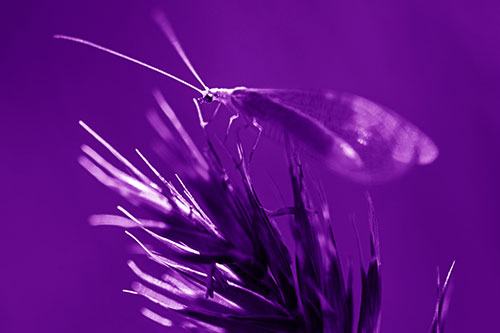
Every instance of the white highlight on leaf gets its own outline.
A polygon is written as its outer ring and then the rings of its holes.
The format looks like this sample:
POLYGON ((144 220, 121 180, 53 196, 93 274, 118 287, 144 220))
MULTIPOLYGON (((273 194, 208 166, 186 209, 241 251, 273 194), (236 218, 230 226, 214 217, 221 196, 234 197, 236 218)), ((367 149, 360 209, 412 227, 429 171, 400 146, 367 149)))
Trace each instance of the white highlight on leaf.
POLYGON ((171 327, 173 323, 172 322, 172 321, 162 316, 161 316, 147 308, 143 307, 140 312, 147 318, 159 324, 167 327, 171 327))
POLYGON ((153 166, 145 156, 137 149, 135 149, 136 152, 145 163, 150 169, 164 185, 168 183, 166 179, 158 172, 156 168, 153 167, 153 166))
POLYGON ((141 221, 133 216, 132 214, 122 207, 118 206, 117 208, 128 217, 133 221, 140 225, 142 229, 149 233, 153 237, 163 242, 171 248, 179 252, 185 252, 197 255, 201 254, 199 251, 195 250, 188 246, 183 244, 161 236, 144 227, 141 221))
POLYGON ((189 274, 193 274, 206 279, 207 274, 198 271, 186 266, 180 264, 176 262, 154 253, 150 250, 136 237, 133 234, 126 230, 125 233, 130 237, 145 251, 149 258, 161 265, 181 271, 189 274))
POLYGON ((99 135, 87 125, 87 124, 80 120, 79 124, 98 141, 106 148, 121 162, 128 168, 144 183, 148 185, 156 190, 160 190, 159 186, 153 182, 147 177, 130 162, 124 157, 113 147, 99 135))
MULTIPOLYGON (((89 220, 89 224, 93 226, 116 226, 124 228, 136 228, 141 227, 135 222, 127 218, 120 216, 108 214, 98 214, 90 216, 89 220)), ((141 220, 142 224, 146 227, 165 230, 169 228, 164 222, 151 220, 141 220)))
POLYGON ((228 277, 233 280, 239 282, 241 282, 241 280, 230 268, 225 265, 217 263, 216 262, 216 267, 225 273, 227 275, 226 279, 228 277))
POLYGON ((132 282, 132 290, 122 290, 125 292, 129 293, 143 296, 147 298, 153 302, 167 309, 182 310, 186 308, 185 305, 173 300, 170 298, 158 293, 151 289, 138 282, 132 282))
POLYGON ((190 296, 203 296, 203 298, 205 294, 197 285, 187 281, 185 279, 179 278, 174 277, 171 273, 167 274, 162 275, 162 279, 166 282, 176 286, 179 290, 190 296), (194 287, 192 287, 188 286, 190 285, 194 287))
POLYGON ((170 213, 172 208, 166 197, 165 197, 158 191, 135 178, 128 175, 112 165, 103 158, 89 146, 83 145, 81 150, 86 154, 102 168, 115 177, 115 178, 110 177, 89 160, 84 158, 79 159, 80 164, 86 169, 95 177, 105 185, 116 189, 123 195, 127 197, 133 196, 135 199, 139 199, 155 207, 166 214, 170 213))
POLYGON ((179 285, 176 283, 174 283, 179 281, 166 281, 158 279, 148 274, 143 271, 130 259, 127 263, 129 267, 138 277, 147 282, 157 287, 165 290, 169 292, 178 296, 194 296, 200 294, 190 288, 188 288, 185 284, 179 285))
POLYGON ((208 231, 217 236, 218 238, 223 239, 223 237, 218 231, 216 226, 210 219, 199 205, 193 196, 187 188, 182 180, 178 174, 175 174, 175 176, 181 185, 184 191, 184 193, 196 210, 201 216, 201 221, 204 226, 208 229, 208 231))

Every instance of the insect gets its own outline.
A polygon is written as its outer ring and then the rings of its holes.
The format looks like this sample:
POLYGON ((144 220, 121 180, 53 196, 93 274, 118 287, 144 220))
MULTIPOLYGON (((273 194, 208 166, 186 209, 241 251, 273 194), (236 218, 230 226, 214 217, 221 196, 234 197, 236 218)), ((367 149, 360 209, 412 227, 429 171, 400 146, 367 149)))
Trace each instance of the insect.
POLYGON ((415 164, 425 165, 434 161, 438 155, 438 149, 431 139, 415 126, 396 113, 378 104, 357 95, 332 91, 312 92, 308 91, 248 88, 244 87, 229 88, 209 88, 200 77, 189 60, 166 17, 160 13, 153 15, 161 29, 191 72, 201 85, 201 89, 169 73, 123 54, 83 39, 58 34, 54 37, 84 44, 112 54, 150 69, 179 82, 202 95, 194 99, 202 126, 209 124, 202 119, 199 103, 219 103, 211 118, 213 118, 222 104, 232 112, 227 129, 226 137, 235 120, 241 117, 247 125, 254 127, 259 131, 250 155, 250 160, 259 140, 262 132, 277 140, 291 139, 298 148, 319 159, 332 170, 359 183, 377 183, 392 179, 402 174, 415 164))

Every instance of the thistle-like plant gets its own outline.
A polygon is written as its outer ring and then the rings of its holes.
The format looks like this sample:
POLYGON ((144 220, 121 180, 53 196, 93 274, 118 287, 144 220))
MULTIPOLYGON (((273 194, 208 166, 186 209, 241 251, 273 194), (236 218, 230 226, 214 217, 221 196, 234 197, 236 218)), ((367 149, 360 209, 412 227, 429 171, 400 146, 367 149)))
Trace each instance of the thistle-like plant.
MULTIPOLYGON (((169 124, 165 123, 157 113, 149 114, 148 119, 165 143, 163 154, 176 174, 174 180, 165 179, 162 171, 137 151, 156 180, 152 180, 124 157, 82 121, 82 126, 112 153, 125 167, 126 171, 116 168, 88 146, 82 146, 84 154, 78 162, 101 182, 118 192, 137 208, 137 213, 118 207, 123 215, 93 215, 89 221, 94 225, 113 225, 127 228, 126 232, 142 249, 144 256, 160 265, 155 272, 145 272, 135 261, 129 260, 128 265, 138 278, 126 292, 142 296, 157 304, 140 311, 148 318, 179 331, 246 332, 378 332, 380 328, 381 300, 381 265, 376 222, 372 202, 368 195, 370 235, 370 258, 366 267, 361 267, 361 301, 359 310, 354 308, 351 271, 343 272, 335 241, 327 202, 319 188, 306 188, 302 166, 291 144, 287 145, 287 157, 293 200, 292 206, 271 212, 263 207, 252 184, 242 146, 237 144, 237 155, 232 158, 238 179, 230 178, 212 142, 207 138, 202 149, 196 146, 160 93, 155 91, 154 95, 169 124), (274 216, 288 214, 294 243, 287 246, 274 221, 274 216), (147 212, 148 218, 140 218, 141 210, 147 212)), ((438 299, 430 332, 442 332, 447 304, 447 289, 452 267, 444 283, 438 286, 438 299)))

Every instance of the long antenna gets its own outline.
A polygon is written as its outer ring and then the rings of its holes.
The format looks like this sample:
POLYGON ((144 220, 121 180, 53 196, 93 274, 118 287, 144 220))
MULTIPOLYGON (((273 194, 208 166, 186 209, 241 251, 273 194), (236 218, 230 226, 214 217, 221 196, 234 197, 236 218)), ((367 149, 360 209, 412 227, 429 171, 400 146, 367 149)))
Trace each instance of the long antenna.
POLYGON ((196 78, 201 85, 202 85, 207 92, 209 89, 202 80, 192 65, 189 59, 183 49, 170 23, 164 13, 160 11, 155 11, 153 14, 153 18, 159 26, 162 31, 166 36, 172 45, 173 45, 177 52, 191 72, 196 78))
MULTIPOLYGON (((102 46, 86 40, 78 38, 65 35, 54 35, 53 37, 57 39, 62 39, 86 45, 100 50, 111 54, 142 66, 152 70, 161 74, 177 81, 187 86, 203 95, 204 91, 185 81, 171 74, 150 65, 138 60, 118 52, 102 46)), ((204 85, 203 85, 206 91, 208 88, 204 85)))

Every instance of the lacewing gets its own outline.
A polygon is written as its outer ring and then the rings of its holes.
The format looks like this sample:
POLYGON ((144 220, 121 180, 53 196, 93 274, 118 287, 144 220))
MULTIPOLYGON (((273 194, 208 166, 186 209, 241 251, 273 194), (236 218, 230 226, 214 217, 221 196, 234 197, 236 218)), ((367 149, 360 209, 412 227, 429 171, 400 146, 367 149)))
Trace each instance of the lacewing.
POLYGON ((201 94, 201 97, 194 99, 203 126, 208 124, 202 120, 199 103, 219 102, 214 115, 222 104, 233 113, 229 121, 228 132, 234 120, 240 117, 259 130, 252 154, 262 131, 269 136, 277 140, 291 139, 300 149, 318 158, 333 171, 361 183, 375 183, 389 180, 399 176, 415 164, 425 165, 434 161, 438 155, 438 149, 431 139, 415 126, 393 111, 366 99, 352 94, 329 91, 314 92, 295 90, 265 89, 239 87, 230 89, 224 88, 210 88, 202 81, 189 60, 165 16, 160 13, 154 16, 156 21, 179 55, 203 88, 199 88, 171 74, 123 54, 83 39, 58 34, 54 37, 84 44, 112 54, 150 69, 177 81, 201 94))

